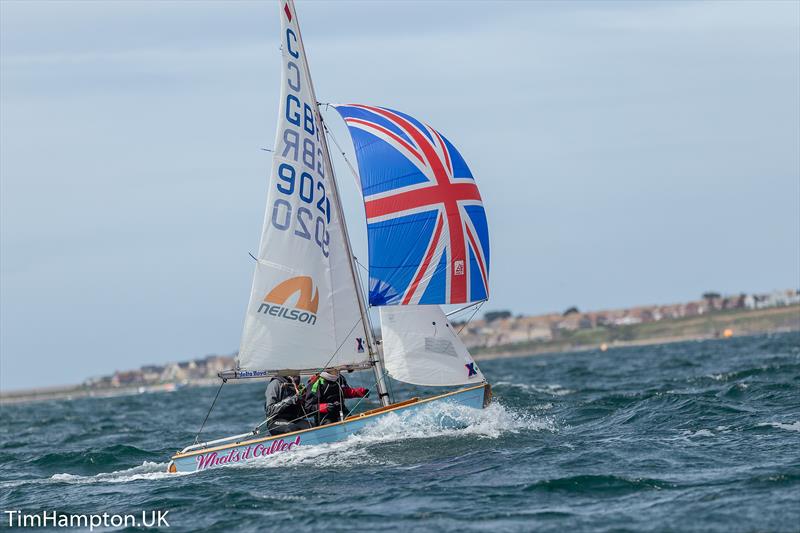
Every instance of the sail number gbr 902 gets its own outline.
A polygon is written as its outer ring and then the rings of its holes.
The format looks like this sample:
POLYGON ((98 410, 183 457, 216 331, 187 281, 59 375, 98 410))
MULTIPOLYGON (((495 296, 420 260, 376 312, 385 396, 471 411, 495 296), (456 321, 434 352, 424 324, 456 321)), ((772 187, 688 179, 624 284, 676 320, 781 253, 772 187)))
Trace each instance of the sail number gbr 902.
POLYGON ((293 231, 294 235, 300 238, 315 242, 320 248, 324 256, 328 258, 329 252, 330 237, 326 227, 331 221, 330 201, 327 195, 324 182, 320 180, 315 180, 311 173, 303 171, 299 173, 290 163, 281 163, 277 168, 276 184, 277 190, 284 195, 289 196, 297 195, 300 200, 295 211, 291 202, 279 196, 273 204, 271 216, 271 224, 277 229, 283 231, 293 231))

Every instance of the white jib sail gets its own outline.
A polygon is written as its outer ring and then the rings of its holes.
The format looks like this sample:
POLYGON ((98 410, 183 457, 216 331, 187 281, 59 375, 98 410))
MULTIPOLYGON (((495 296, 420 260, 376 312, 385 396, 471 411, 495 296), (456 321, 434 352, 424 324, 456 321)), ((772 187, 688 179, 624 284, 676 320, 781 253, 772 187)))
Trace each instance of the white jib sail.
POLYGON ((425 305, 423 306, 388 306, 380 307, 383 352, 385 365, 390 376, 397 380, 413 384, 431 386, 462 385, 484 382, 484 377, 455 331, 438 305, 425 305))
POLYGON ((369 360, 365 329, 358 306, 357 296, 336 203, 335 190, 328 175, 330 164, 324 143, 319 142, 323 134, 293 2, 284 0, 280 2, 282 50, 282 86, 274 155, 267 196, 267 205, 257 262, 238 358, 239 370, 257 372, 266 370, 313 369, 325 366, 361 365, 369 360))

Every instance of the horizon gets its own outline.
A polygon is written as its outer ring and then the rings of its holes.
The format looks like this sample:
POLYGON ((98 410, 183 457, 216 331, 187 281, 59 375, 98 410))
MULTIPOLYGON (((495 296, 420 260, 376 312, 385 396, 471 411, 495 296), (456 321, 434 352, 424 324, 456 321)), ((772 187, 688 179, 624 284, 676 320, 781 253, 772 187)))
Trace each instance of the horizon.
MULTIPOLYGON (((565 309, 618 309, 698 299, 704 291, 766 293, 800 283, 800 4, 776 2, 627 4, 616 2, 527 3, 467 4, 455 12, 447 3, 297 3, 312 75, 321 101, 363 101, 391 107, 419 116, 446 134, 466 158, 484 198, 492 244, 489 309, 535 316, 565 309), (360 32, 343 31, 333 22, 342 21, 360 32)), ((270 158, 261 148, 272 148, 279 88, 278 9, 271 3, 219 2, 133 3, 67 3, 0 2, 0 236, 0 391, 51 386, 127 368, 237 350, 252 272, 251 252, 258 244, 270 158)), ((335 150, 332 156, 356 256, 367 257, 363 208, 352 176, 335 150)), ((353 150, 343 123, 331 121, 332 133, 354 162, 353 150)))

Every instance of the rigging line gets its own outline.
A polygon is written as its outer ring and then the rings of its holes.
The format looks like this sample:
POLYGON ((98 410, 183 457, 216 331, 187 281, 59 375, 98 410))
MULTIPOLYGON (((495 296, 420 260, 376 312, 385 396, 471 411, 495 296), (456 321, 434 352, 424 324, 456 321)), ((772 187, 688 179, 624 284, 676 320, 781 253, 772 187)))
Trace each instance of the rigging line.
POLYGON ((369 274, 369 268, 360 262, 356 256, 355 258, 354 258, 356 262, 363 270, 366 274, 369 274))
MULTIPOLYGON (((362 283, 362 287, 363 295, 365 301, 371 309, 372 306, 369 301, 369 269, 364 265, 360 262, 356 256, 352 257, 356 263, 363 271, 366 276, 367 283, 362 283)), ((370 327, 372 327, 371 316, 369 316, 370 322, 370 327)))
MULTIPOLYGON (((257 425, 252 431, 252 434, 255 435, 259 433, 261 427, 268 423, 277 417, 281 413, 276 413, 271 416, 266 416, 264 420, 257 425)), ((301 389, 298 389, 296 385, 292 379, 292 384, 295 389, 296 395, 299 396, 300 406, 304 414, 306 413, 302 400, 301 389)), ((304 417, 300 417, 296 419, 289 422, 291 423, 304 417)))
MULTIPOLYGON (((288 421, 289 424, 302 420, 309 418, 318 412, 318 410, 312 411, 311 413, 307 413, 303 407, 304 414, 294 419, 288 421)), ((278 415, 276 414, 263 421, 259 424, 252 430, 252 434, 254 435, 258 434, 263 426, 268 423, 278 415)))
POLYGON ((475 309, 469 319, 463 323, 457 334, 461 335, 460 334, 469 322, 473 319, 475 315, 485 302, 487 300, 483 300, 475 309))
POLYGON ((194 444, 198 444, 199 440, 199 436, 202 432, 210 414, 211 413, 220 394, 222 388, 227 381, 227 379, 223 379, 218 389, 216 394, 199 430, 198 431, 195 438, 194 444))
MULTIPOLYGON (((301 384, 299 390, 295 384, 295 389, 299 398, 298 400, 300 403, 300 408, 303 413, 304 414, 291 422, 301 419, 307 419, 311 416, 307 412, 305 406, 304 396, 306 389, 306 385, 301 384)), ((317 412, 315 411, 310 414, 314 414, 317 412)))
MULTIPOLYGON (((350 411, 351 415, 352 417, 352 415, 360 404, 367 396, 366 395, 358 399, 359 400, 350 411)), ((378 381, 377 377, 372 386, 368 388, 368 392, 373 390, 373 388, 377 387, 378 381)), ((382 379, 386 382, 386 378, 388 374, 388 373, 385 369, 383 375, 380 379, 382 379)))
MULTIPOLYGON (((387 379, 388 375, 388 372, 384 367, 382 376, 380 378, 376 378, 373 383, 373 387, 370 387, 370 390, 372 390, 374 386, 377 389, 378 381, 382 381, 388 385, 390 401, 394 396, 393 391, 391 386, 391 382, 387 379)), ((362 397, 353 409, 353 410, 361 403, 362 397)), ((356 327, 354 326, 353 330, 356 327)), ((357 260, 356 258, 356 262, 358 262, 357 260)), ((369 327, 371 327, 371 323, 370 325, 369 327)), ((352 334, 352 328, 351 331, 352 334)), ((349 338, 349 333, 348 336, 349 338)), ((313 414, 315 413, 310 413, 313 414)))
MULTIPOLYGON (((362 282, 361 287, 363 294, 364 301, 367 302, 368 306, 372 307, 369 303, 369 291, 368 287, 369 279, 369 272, 368 268, 361 263, 356 256, 352 256, 355 262, 364 272, 367 276, 367 283, 362 282)), ((368 315, 369 321, 369 326, 372 327, 371 317, 368 315)))
MULTIPOLYGON (((353 259, 358 266, 362 268, 367 277, 367 283, 361 282, 362 295, 367 305, 370 309, 372 306, 369 301, 369 269, 359 261, 357 257, 353 254, 353 259)), ((375 331, 373 325, 372 318, 368 310, 367 314, 368 322, 368 327, 372 330, 373 336, 375 331)))
POLYGON ((477 305, 480 305, 486 301, 486 299, 475 302, 474 302, 466 306, 456 310, 446 313, 446 317, 450 318, 449 317, 457 314, 477 305))
POLYGON ((361 185, 359 176, 356 170, 347 157, 345 153, 325 122, 324 120, 322 123, 324 130, 333 142, 349 169, 355 180, 358 190, 361 191, 361 185))
POLYGON ((319 371, 325 370, 341 348, 347 341, 350 337, 350 336, 358 325, 358 324, 362 322, 362 317, 359 317, 354 325, 345 337, 345 340, 340 344, 326 363, 319 371))

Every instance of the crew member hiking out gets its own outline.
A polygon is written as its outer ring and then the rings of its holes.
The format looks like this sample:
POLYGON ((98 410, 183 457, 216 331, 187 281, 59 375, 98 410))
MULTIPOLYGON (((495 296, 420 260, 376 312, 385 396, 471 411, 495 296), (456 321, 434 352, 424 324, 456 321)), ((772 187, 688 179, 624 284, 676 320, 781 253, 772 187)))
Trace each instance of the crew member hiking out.
POLYGON ((305 407, 307 414, 315 416, 315 421, 318 426, 340 421, 350 413, 343 400, 353 398, 361 398, 368 395, 368 389, 360 387, 349 387, 344 377, 340 375, 338 369, 327 369, 309 380, 305 393, 305 407))
POLYGON ((266 416, 268 421, 267 426, 271 435, 276 435, 310 428, 311 424, 306 419, 303 403, 302 392, 300 386, 300 376, 276 376, 271 379, 265 393, 266 398, 265 405, 266 416))

